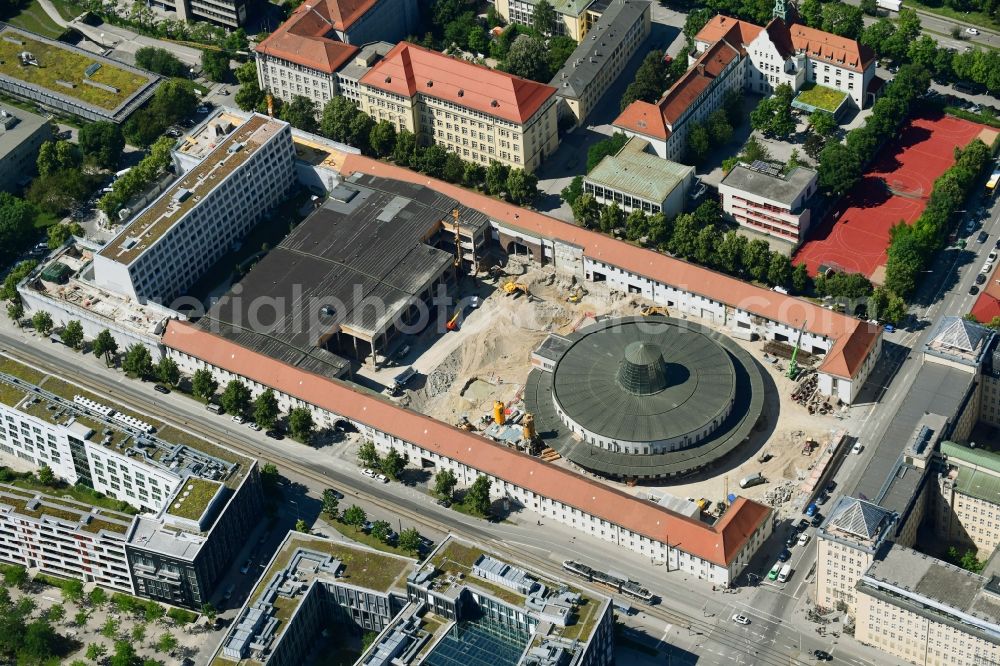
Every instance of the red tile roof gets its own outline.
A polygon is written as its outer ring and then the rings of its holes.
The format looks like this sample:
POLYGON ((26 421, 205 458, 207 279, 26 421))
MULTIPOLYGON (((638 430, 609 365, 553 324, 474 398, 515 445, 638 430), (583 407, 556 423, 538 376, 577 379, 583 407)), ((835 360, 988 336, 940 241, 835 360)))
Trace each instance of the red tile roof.
POLYGON ((364 2, 344 3, 352 12, 347 12, 334 0, 310 0, 297 8, 288 19, 274 32, 256 47, 255 52, 279 58, 319 71, 330 74, 338 70, 358 52, 358 47, 337 41, 334 31, 342 21, 345 13, 352 22, 374 4, 375 0, 368 0, 364 2))
POLYGON ((712 83, 715 78, 739 55, 739 51, 725 41, 718 41, 701 54, 690 69, 678 79, 656 104, 640 101, 632 102, 613 122, 613 126, 660 139, 666 139, 671 130, 683 114, 712 83))
POLYGON ((863 72, 874 59, 874 51, 856 41, 799 24, 794 24, 788 27, 793 45, 797 51, 806 53, 808 57, 833 64, 858 72, 863 72))
POLYGON ((714 527, 672 512, 660 506, 624 493, 579 475, 421 414, 403 408, 371 392, 342 381, 328 379, 286 364, 183 322, 171 320, 163 337, 166 346, 354 421, 362 423, 433 452, 615 524, 636 533, 679 548, 688 553, 721 566, 729 564, 754 532, 770 516, 771 508, 739 497, 722 519, 714 527))
POLYGON ((991 273, 988 280, 984 284, 971 312, 980 323, 989 324, 994 317, 1000 316, 1000 280, 1000 264, 998 264, 991 273))
POLYGON ((420 93, 522 125, 532 117, 555 92, 556 88, 455 58, 402 41, 359 80, 363 84, 410 98, 420 93))
POLYGON ((759 26, 748 22, 717 14, 695 35, 695 40, 710 43, 714 43, 725 39, 735 46, 744 47, 754 40, 763 29, 759 26))
POLYGON ((505 225, 516 227, 535 237, 559 240, 581 248, 586 256, 661 283, 670 285, 795 328, 804 326, 806 331, 835 340, 818 370, 847 379, 854 377, 863 364, 864 356, 857 353, 859 348, 870 349, 881 332, 881 328, 797 298, 752 285, 732 277, 650 250, 619 241, 599 233, 523 208, 393 165, 360 155, 344 155, 342 173, 360 172, 428 186, 505 225))

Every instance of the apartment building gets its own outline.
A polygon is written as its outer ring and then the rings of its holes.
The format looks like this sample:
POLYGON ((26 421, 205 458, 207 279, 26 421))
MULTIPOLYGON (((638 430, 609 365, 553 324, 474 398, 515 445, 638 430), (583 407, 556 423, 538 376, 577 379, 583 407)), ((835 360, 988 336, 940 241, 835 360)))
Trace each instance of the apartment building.
MULTIPOLYGON (((606 2, 591 0, 555 0, 549 2, 556 15, 555 34, 567 36, 578 42, 582 41, 589 31, 599 20, 610 4, 606 2)), ((539 0, 497 0, 495 6, 499 15, 508 23, 531 26, 534 20, 534 12, 539 0)))
POLYGON ((284 199, 295 181, 294 156, 290 125, 255 113, 216 144, 199 163, 179 178, 150 205, 143 210, 94 256, 93 281, 96 286, 128 297, 141 303, 152 301, 165 304, 183 293, 219 258, 242 239, 265 213, 284 199))
POLYGON ((616 80, 632 57, 644 43, 650 31, 650 2, 646 0, 612 0, 594 25, 550 82, 557 91, 560 118, 570 117, 576 125, 583 124, 593 109, 608 89, 616 80))
POLYGON ((857 610, 855 636, 857 640, 919 666, 979 666, 1000 662, 1000 587, 996 576, 988 577, 972 573, 919 552, 894 544, 882 559, 875 560, 857 584, 857 610))
POLYGON ((871 50, 857 42, 798 24, 794 9, 777 0, 772 20, 765 28, 718 14, 694 37, 694 48, 689 57, 693 65, 655 104, 637 100, 630 104, 613 124, 627 134, 647 138, 662 158, 677 160, 683 156, 691 123, 700 123, 719 107, 728 92, 737 91, 768 95, 780 84, 788 83, 796 93, 804 88, 819 85, 843 92, 859 110, 872 103, 883 82, 875 74, 875 57, 871 50))
POLYGON ((320 634, 335 623, 347 633, 382 632, 407 604, 405 582, 416 566, 416 560, 378 551, 358 544, 339 542, 295 532, 289 532, 254 587, 217 649, 212 663, 222 666, 232 663, 244 665, 290 666, 300 664, 310 654, 320 634))
POLYGON ((739 223, 742 228, 753 235, 759 234, 776 241, 778 247, 790 254, 801 243, 810 227, 811 217, 809 202, 811 198, 817 191, 818 172, 807 167, 797 166, 788 173, 783 173, 779 167, 768 163, 756 162, 752 164, 738 164, 724 178, 718 188, 722 201, 723 212, 739 223))
POLYGON ((85 583, 133 594, 125 551, 125 545, 135 518, 129 514, 91 506, 72 500, 0 483, 0 560, 63 578, 79 579, 85 583))
POLYGON ((939 454, 940 474, 938 478, 938 493, 934 500, 936 510, 932 524, 937 535, 949 543, 953 543, 961 550, 972 548, 976 550, 980 559, 986 559, 1000 544, 1000 455, 987 450, 950 442, 942 442, 939 454))
POLYGON ((53 126, 47 118, 0 103, 0 191, 17 192, 37 173, 36 161, 41 145, 53 136, 53 126))
POLYGON ((468 161, 486 165, 493 161, 531 172, 558 147, 556 88, 477 65, 411 44, 401 42, 360 79, 362 109, 376 121, 389 120, 400 130, 412 131, 424 144, 436 144, 468 161))
POLYGON ((893 513, 873 503, 844 495, 838 498, 829 511, 826 519, 816 533, 817 543, 816 587, 815 600, 818 605, 828 609, 833 609, 842 604, 846 606, 848 613, 853 615, 857 604, 856 587, 858 581, 876 558, 881 556, 891 537, 898 517, 893 513))

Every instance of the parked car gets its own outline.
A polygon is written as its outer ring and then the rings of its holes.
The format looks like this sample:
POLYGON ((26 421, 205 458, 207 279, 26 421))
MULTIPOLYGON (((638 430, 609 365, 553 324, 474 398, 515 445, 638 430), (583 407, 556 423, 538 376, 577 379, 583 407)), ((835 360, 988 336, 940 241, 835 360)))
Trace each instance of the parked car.
POLYGON ((987 232, 983 231, 982 231, 978 234, 977 238, 977 242, 980 243, 984 243, 988 240, 988 236, 987 232))
POLYGON ((251 421, 247 424, 250 429, 260 432, 261 428, 256 422, 251 421))
POLYGON ((767 577, 770 580, 775 580, 779 573, 782 566, 781 562, 776 562, 768 572, 767 577))
POLYGON ((242 415, 238 414, 234 414, 231 418, 231 420, 235 423, 240 424, 244 424, 246 421, 242 415))
POLYGON ((247 574, 249 571, 252 565, 252 559, 248 559, 243 565, 241 568, 241 574, 247 574))
POLYGON ((798 533, 794 531, 786 538, 785 544, 786 548, 792 548, 797 544, 798 540, 798 533))
POLYGON ((805 545, 809 542, 810 538, 810 534, 806 533, 802 533, 798 538, 798 545, 805 545))
POLYGON ((860 443, 862 442, 855 442, 855 443, 852 448, 852 450, 855 454, 859 454, 863 452, 864 446, 860 443))
POLYGON ((813 652, 813 656, 820 661, 832 661, 832 656, 825 651, 817 649, 813 652))
POLYGON ((980 33, 978 29, 973 27, 967 27, 965 30, 965 34, 972 36, 978 36, 980 33))
POLYGON ((816 504, 820 506, 824 505, 828 501, 829 497, 825 493, 821 493, 816 499, 816 504))
POLYGON ((338 500, 342 500, 345 498, 344 494, 340 492, 333 488, 329 488, 330 491, 334 497, 338 500))
POLYGON ((373 478, 383 483, 388 483, 389 481, 388 477, 384 474, 378 473, 379 474, 375 474, 373 478))
POLYGON ((436 503, 441 506, 445 508, 449 508, 452 504, 450 500, 445 498, 441 498, 443 499, 438 499, 436 503))
POLYGON ((810 524, 814 527, 819 527, 824 519, 821 513, 816 513, 812 518, 810 524))
POLYGON ((170 390, 166 387, 160 384, 156 384, 155 386, 154 384, 154 390, 162 394, 166 394, 170 393, 170 390))
POLYGON ((804 514, 808 517, 813 517, 818 511, 818 506, 814 503, 810 503, 807 507, 804 514))
POLYGON ((987 281, 988 278, 986 274, 980 273, 976 276, 975 280, 975 284, 980 285, 987 281))
POLYGON ((281 440, 284 438, 282 433, 277 430, 269 430, 264 433, 268 437, 277 440, 281 440))
POLYGON ((739 482, 740 487, 743 489, 766 483, 766 479, 759 473, 755 473, 743 478, 739 482))
POLYGON ((375 477, 375 473, 372 469, 368 468, 364 468, 361 470, 361 474, 370 478, 374 478, 375 477))
POLYGON ((801 519, 796 526, 796 530, 801 533, 805 531, 809 526, 809 521, 805 519, 801 519))
POLYGON ((750 625, 750 619, 744 615, 740 614, 734 614, 732 617, 732 621, 738 624, 743 625, 750 625))
POLYGON ((791 557, 791 551, 785 548, 778 554, 778 559, 780 562, 784 562, 788 561, 791 557))
POLYGON ((975 285, 971 285, 969 289, 969 295, 975 295, 979 293, 979 287, 975 285))

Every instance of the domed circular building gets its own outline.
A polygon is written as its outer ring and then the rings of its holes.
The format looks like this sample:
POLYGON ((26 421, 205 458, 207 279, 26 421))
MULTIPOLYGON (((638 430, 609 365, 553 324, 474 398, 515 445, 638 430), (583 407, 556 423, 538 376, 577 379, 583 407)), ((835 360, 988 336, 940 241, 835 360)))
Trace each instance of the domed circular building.
POLYGON ((730 339, 696 323, 664 317, 635 317, 602 321, 566 337, 551 335, 533 355, 535 368, 529 376, 525 394, 526 410, 534 415, 536 429, 543 442, 582 467, 609 477, 650 480, 688 473, 720 459, 748 437, 762 412, 764 385, 759 369, 749 354, 730 339))

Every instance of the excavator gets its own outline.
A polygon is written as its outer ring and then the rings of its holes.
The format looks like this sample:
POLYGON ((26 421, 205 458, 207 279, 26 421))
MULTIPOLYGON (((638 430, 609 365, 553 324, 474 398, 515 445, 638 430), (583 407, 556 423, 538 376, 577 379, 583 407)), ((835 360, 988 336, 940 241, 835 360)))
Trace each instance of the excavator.
POLYGON ((666 317, 670 317, 670 312, 666 306, 644 306, 641 310, 641 315, 644 316, 661 315, 666 317))
POLYGON ((505 294, 517 297, 522 293, 527 296, 531 296, 528 287, 522 283, 511 280, 503 284, 502 288, 505 294))

